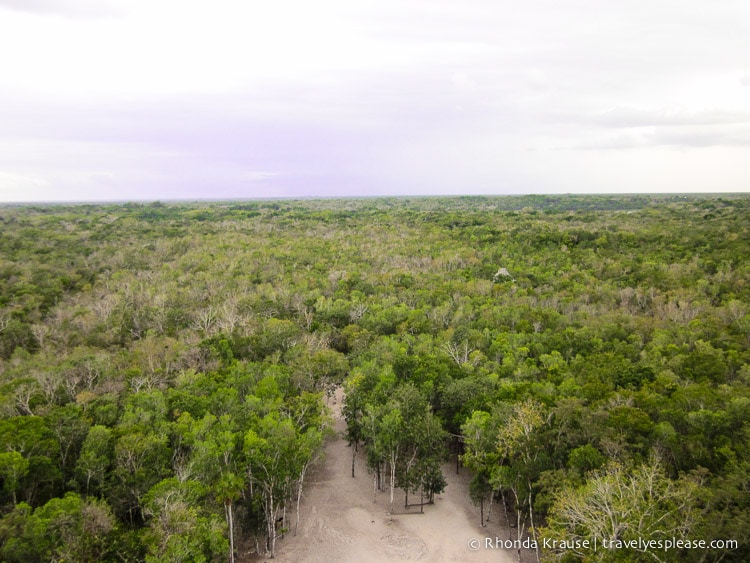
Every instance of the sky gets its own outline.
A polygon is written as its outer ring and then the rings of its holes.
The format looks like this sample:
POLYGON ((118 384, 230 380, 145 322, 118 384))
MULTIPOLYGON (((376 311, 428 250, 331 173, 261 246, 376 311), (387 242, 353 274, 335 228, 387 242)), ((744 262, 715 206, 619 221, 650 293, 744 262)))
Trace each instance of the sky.
POLYGON ((454 194, 750 192, 750 2, 744 0, 321 0, 0 0, 0 202, 205 199, 454 194))

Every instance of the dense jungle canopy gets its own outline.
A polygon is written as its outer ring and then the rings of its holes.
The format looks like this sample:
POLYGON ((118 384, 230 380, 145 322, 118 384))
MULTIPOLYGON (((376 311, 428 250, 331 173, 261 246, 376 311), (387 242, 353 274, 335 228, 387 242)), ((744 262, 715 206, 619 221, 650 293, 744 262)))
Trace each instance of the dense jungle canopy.
POLYGON ((738 541, 734 549, 540 550, 541 558, 579 560, 748 561, 750 549, 750 196, 724 195, 483 197, 1 206, 0 219, 0 561, 227 561, 245 544, 271 555, 303 488, 306 471, 316 460, 329 429, 325 397, 344 385, 349 442, 364 448, 371 470, 383 475, 383 485, 426 496, 441 489, 440 463, 455 455, 473 473, 471 496, 479 508, 492 499, 504 498, 520 535, 548 541, 590 537, 738 541))

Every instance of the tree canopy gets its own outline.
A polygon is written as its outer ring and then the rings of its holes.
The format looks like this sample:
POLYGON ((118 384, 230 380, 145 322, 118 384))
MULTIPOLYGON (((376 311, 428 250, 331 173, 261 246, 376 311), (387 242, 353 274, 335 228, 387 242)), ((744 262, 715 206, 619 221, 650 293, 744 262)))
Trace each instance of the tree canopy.
MULTIPOLYGON (((242 541, 272 556, 287 513, 298 507, 306 472, 319 456, 328 425, 325 404, 340 385, 346 393, 347 440, 363 449, 377 485, 394 491, 429 499, 443 488, 442 462, 454 455, 472 472, 471 495, 480 509, 502 497, 518 534, 541 539, 601 534, 622 538, 671 532, 682 539, 736 539, 736 550, 673 550, 658 556, 667 561, 744 561, 750 557, 750 366, 750 197, 730 195, 457 197, 195 203, 1 206, 0 224, 0 558, 6 561, 51 560, 132 560, 232 560, 242 541), (605 527, 602 503, 623 508, 605 527)), ((539 556, 591 560, 593 554, 551 551, 539 556)), ((622 552, 631 560, 653 554, 622 552)))

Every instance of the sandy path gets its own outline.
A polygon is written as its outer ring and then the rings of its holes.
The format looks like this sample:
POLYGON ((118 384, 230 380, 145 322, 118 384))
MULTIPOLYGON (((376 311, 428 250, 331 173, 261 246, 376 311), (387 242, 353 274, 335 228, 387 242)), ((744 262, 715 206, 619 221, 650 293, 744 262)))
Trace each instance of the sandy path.
MULTIPOLYGON (((448 484, 444 493, 436 497, 435 505, 425 505, 424 514, 418 514, 419 507, 411 507, 411 514, 403 514, 403 491, 396 490, 393 518, 388 515, 389 492, 379 493, 373 503, 373 478, 367 472, 361 450, 356 463, 356 478, 351 478, 351 450, 344 439, 337 437, 328 442, 325 449, 326 459, 309 478, 302 504, 300 527, 296 536, 289 534, 278 540, 276 562, 372 562, 414 560, 429 561, 510 562, 516 560, 514 551, 484 548, 484 538, 498 533, 496 523, 482 529, 478 523, 478 513, 468 500, 467 474, 455 475, 455 465, 445 464, 444 473, 448 484), (472 537, 481 540, 481 547, 473 552, 468 545, 472 537)), ((342 397, 339 391, 334 405, 335 429, 339 436, 345 431, 345 423, 339 412, 342 397)), ((290 521, 293 529, 294 517, 292 513, 290 521)), ((501 538, 508 537, 505 531, 501 538)))

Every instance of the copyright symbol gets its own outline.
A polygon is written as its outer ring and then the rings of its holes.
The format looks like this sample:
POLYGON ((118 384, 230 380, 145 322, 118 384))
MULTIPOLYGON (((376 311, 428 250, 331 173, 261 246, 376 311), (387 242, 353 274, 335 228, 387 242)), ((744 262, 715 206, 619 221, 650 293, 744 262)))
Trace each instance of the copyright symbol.
POLYGON ((481 544, 480 540, 476 538, 473 538, 468 541, 468 545, 469 549, 473 551, 477 551, 481 548, 481 544))

